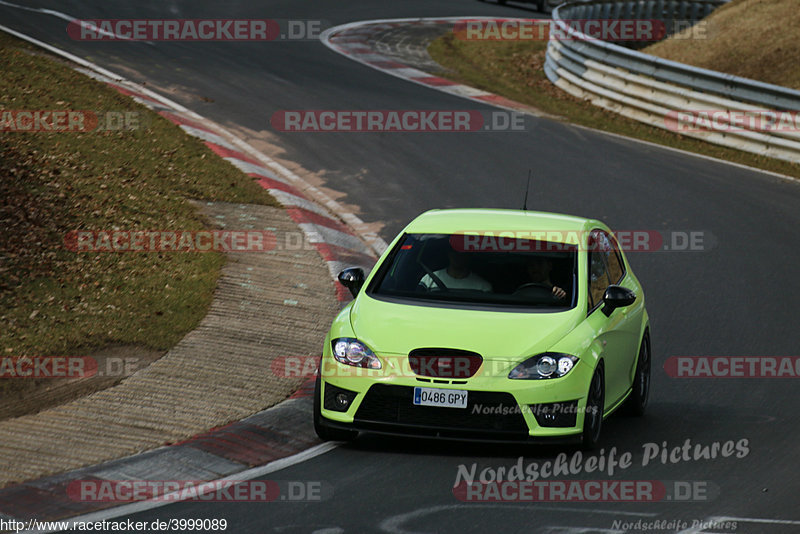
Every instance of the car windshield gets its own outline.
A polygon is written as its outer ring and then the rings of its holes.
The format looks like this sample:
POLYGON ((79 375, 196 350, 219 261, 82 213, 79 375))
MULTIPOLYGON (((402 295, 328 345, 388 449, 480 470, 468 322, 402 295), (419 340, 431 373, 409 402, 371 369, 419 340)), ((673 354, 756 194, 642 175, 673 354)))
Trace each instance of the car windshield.
POLYGON ((575 307, 577 291, 577 246, 545 241, 499 237, 487 233, 482 235, 405 234, 381 266, 367 289, 368 294, 377 298, 393 298, 416 301, 420 303, 502 306, 556 310, 575 307))

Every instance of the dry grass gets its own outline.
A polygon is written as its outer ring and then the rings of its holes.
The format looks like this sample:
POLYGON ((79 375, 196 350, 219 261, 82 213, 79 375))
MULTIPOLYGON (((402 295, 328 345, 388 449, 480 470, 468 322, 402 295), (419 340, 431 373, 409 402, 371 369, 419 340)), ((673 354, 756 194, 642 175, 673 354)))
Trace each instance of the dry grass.
POLYGON ((704 20, 708 28, 707 39, 681 39, 679 35, 648 47, 642 51, 663 58, 800 90, 800 2, 796 0, 735 0, 730 4, 720 7, 704 20))
POLYGON ((96 348, 114 344, 142 346, 157 350, 167 349, 198 324, 208 310, 224 256, 218 253, 74 253, 64 248, 64 234, 75 229, 196 230, 208 227, 189 200, 194 199, 276 205, 272 197, 242 172, 218 157, 198 140, 190 137, 173 124, 103 84, 90 79, 59 62, 36 53, 26 44, 0 33, 0 64, 4 65, 0 86, 0 110, 51 110, 134 111, 141 114, 145 128, 134 131, 71 133, 4 132, 0 139, 0 356, 83 355, 96 348))

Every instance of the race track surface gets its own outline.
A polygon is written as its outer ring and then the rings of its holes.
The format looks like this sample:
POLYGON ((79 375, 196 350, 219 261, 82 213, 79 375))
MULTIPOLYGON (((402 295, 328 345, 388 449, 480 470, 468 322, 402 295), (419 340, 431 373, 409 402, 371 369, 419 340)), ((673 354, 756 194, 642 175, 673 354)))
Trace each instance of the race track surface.
MULTIPOLYGON (((176 518, 226 518, 234 532, 596 532, 611 528, 614 520, 693 520, 716 516, 798 520, 800 422, 796 381, 789 379, 672 379, 662 367, 669 356, 798 356, 797 319, 800 209, 800 189, 796 183, 753 171, 587 130, 546 119, 527 117, 525 132, 433 133, 282 133, 272 129, 269 118, 278 110, 491 109, 388 76, 334 53, 317 41, 256 43, 212 42, 80 42, 69 38, 63 18, 0 5, 1 23, 155 88, 181 89, 165 95, 219 123, 264 133, 285 152, 279 156, 323 177, 325 187, 342 193, 341 202, 358 207, 362 220, 382 224, 381 236, 388 242, 410 219, 426 209, 457 207, 521 207, 528 168, 535 176, 531 208, 600 218, 616 229, 670 232, 705 231, 707 250, 629 253, 628 258, 645 288, 652 326, 653 386, 648 414, 642 420, 613 416, 604 428, 603 449, 633 453, 633 466, 611 477, 631 480, 706 481, 716 494, 712 501, 644 503, 463 504, 451 491, 460 464, 484 467, 510 466, 523 454, 527 463, 553 459, 559 450, 368 437, 269 476, 275 480, 324 481, 332 486, 334 498, 317 502, 173 504, 134 515, 137 520, 176 518), (694 445, 748 439, 747 456, 641 466, 644 443, 680 446, 689 438, 694 445)), ((228 1, 17 0, 27 6, 53 9, 81 18, 266 18, 323 20, 330 26, 365 19, 469 15, 536 16, 530 9, 469 1, 228 1)), ((798 525, 740 523, 737 532, 794 532, 798 525)))

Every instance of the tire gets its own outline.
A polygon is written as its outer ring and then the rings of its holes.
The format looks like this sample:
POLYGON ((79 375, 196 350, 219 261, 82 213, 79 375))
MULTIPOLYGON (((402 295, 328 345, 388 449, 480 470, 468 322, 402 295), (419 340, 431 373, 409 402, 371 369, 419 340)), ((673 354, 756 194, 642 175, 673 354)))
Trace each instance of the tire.
POLYGON ((649 332, 646 331, 641 343, 632 387, 632 391, 625 403, 624 410, 626 414, 634 416, 642 416, 645 412, 649 397, 651 381, 652 354, 650 345, 649 332))
POLYGON ((314 429, 318 437, 323 441, 352 441, 358 436, 358 432, 353 430, 347 430, 331 428, 325 425, 321 412, 321 380, 318 375, 315 382, 313 417, 314 429))
POLYGON ((604 375, 602 363, 595 371, 591 381, 587 398, 582 437, 582 448, 585 450, 590 450, 595 448, 599 442, 603 423, 604 392, 604 375))

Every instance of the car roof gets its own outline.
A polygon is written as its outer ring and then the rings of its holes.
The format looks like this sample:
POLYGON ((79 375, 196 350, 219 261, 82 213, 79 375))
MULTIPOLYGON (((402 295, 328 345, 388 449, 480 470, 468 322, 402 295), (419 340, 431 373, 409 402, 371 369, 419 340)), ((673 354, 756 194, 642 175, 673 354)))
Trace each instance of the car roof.
MULTIPOLYGON (((600 227, 605 229, 605 225, 595 220, 575 216, 545 212, 502 209, 444 209, 427 211, 416 218, 404 229, 405 233, 427 233, 452 234, 486 232, 496 235, 500 232, 519 232, 519 238, 530 237, 529 232, 557 232, 564 236, 569 232, 578 232, 586 229, 600 227)), ((546 237, 552 241, 563 241, 555 235, 546 237)))

